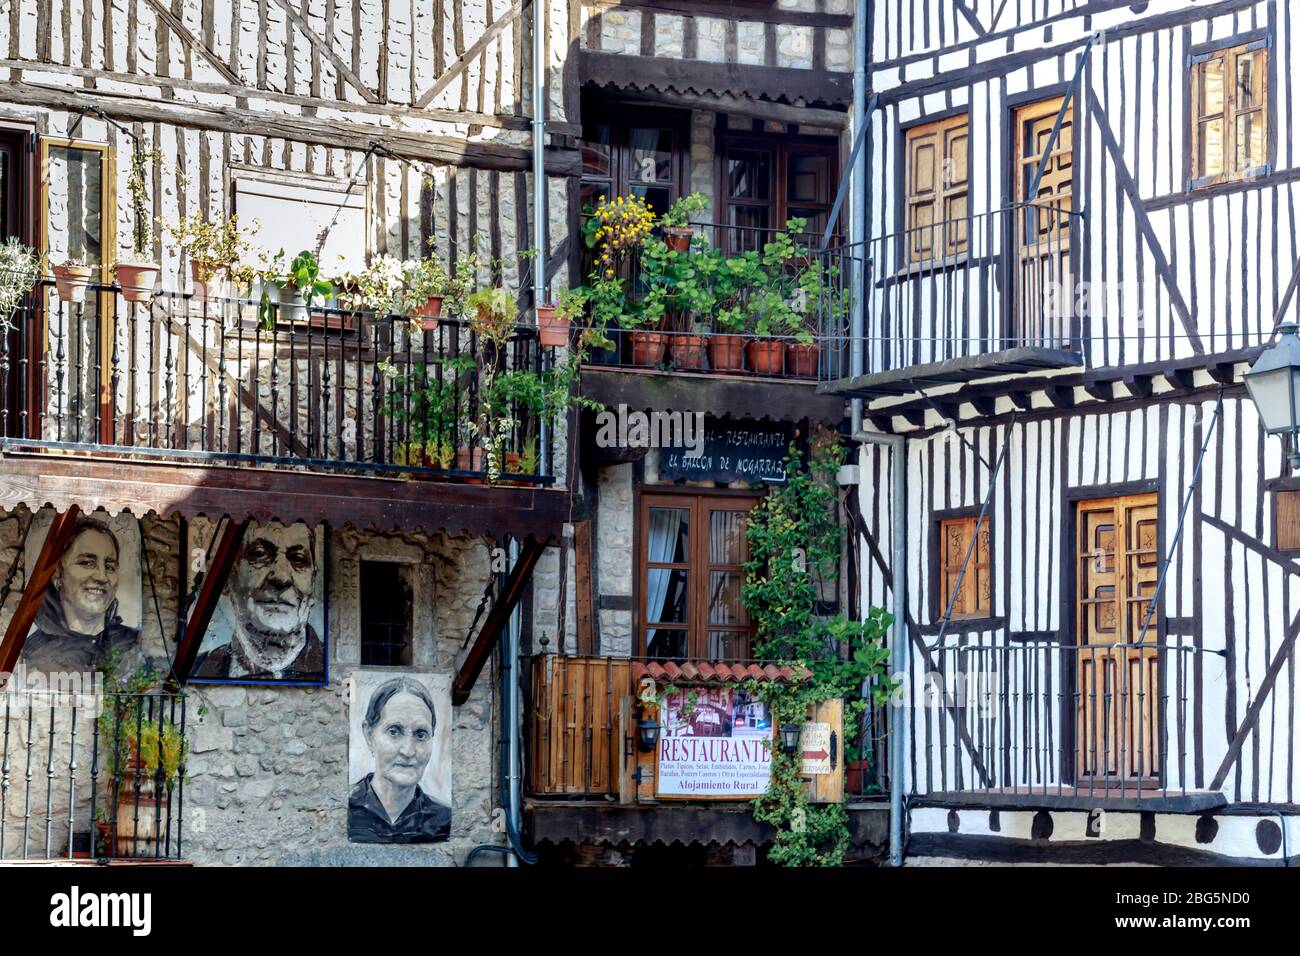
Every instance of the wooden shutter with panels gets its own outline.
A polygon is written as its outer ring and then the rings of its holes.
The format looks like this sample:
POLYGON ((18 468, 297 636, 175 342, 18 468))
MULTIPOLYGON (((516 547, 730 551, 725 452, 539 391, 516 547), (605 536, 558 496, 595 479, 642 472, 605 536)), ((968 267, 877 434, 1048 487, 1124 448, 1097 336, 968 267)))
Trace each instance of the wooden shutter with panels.
POLYGON ((951 617, 955 619, 981 618, 989 616, 991 605, 990 572, 990 520, 987 514, 980 524, 978 545, 974 552, 958 587, 958 580, 972 537, 976 532, 978 516, 942 519, 939 529, 939 599, 938 614, 943 615, 952 596, 954 588, 958 588, 951 617))
POLYGON ((966 253, 968 247, 969 137, 969 120, 967 114, 910 128, 906 133, 907 177, 905 255, 909 264, 930 262, 966 253))

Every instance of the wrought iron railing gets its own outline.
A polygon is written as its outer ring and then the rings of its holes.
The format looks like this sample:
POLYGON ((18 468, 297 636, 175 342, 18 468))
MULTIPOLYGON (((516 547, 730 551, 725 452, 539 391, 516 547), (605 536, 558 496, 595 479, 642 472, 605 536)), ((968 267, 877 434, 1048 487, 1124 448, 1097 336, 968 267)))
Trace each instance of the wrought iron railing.
POLYGON ((502 387, 514 372, 539 374, 554 364, 554 350, 541 347, 533 326, 518 326, 501 349, 482 341, 462 319, 440 318, 433 329, 407 318, 341 307, 335 299, 307 306, 161 292, 147 302, 127 302, 117 286, 90 285, 83 303, 63 302, 50 285, 40 284, 11 315, 12 332, 0 337, 0 444, 11 449, 89 451, 141 458, 369 473, 398 473, 453 480, 482 480, 495 456, 500 479, 518 484, 548 484, 553 479, 542 471, 540 412, 516 393, 507 398, 502 387), (508 432, 486 442, 484 432, 509 420, 508 432))
POLYGON ((864 305, 863 370, 870 373, 1026 347, 1073 351, 1080 350, 1082 308, 1087 302, 1079 297, 1077 255, 1081 243, 1080 214, 1056 204, 1016 204, 997 210, 913 226, 871 240, 863 249, 869 266, 863 288, 864 305))
POLYGON ((1018 799, 1082 797, 1106 800, 1184 796, 1196 792, 1194 743, 1190 732, 1198 706, 1195 673, 1198 650, 1191 645, 1150 642, 1073 646, 1041 641, 993 645, 972 643, 931 649, 925 681, 913 688, 912 734, 916 743, 919 779, 912 780, 913 793, 1001 796, 1018 799))
POLYGON ((0 861, 14 860, 143 858, 176 860, 182 858, 186 763, 188 756, 186 700, 183 695, 160 693, 136 694, 101 694, 92 681, 75 689, 0 691, 0 861))

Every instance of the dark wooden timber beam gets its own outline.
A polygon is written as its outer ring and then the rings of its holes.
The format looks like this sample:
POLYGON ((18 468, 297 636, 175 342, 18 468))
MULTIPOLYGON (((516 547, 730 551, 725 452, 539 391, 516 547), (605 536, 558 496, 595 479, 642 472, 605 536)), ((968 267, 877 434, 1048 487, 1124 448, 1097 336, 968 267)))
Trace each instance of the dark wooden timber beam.
MULTIPOLYGON (((67 510, 55 516, 33 566, 26 576, 26 585, 0 644, 0 675, 12 673, 20 655, 27 635, 32 625, 80 514, 80 507, 72 504, 67 510)), ((0 677, 0 686, 8 679, 0 677)))
POLYGON ((985 395, 975 394, 970 397, 969 401, 979 415, 986 416, 991 416, 996 413, 996 398, 991 395, 985 395))
POLYGON ((1235 380, 1235 365, 1232 363, 1211 363, 1207 368, 1207 372, 1214 381, 1226 385, 1233 384, 1235 380))
POLYGON ((1011 391, 1009 396, 1014 405, 1021 410, 1028 411, 1033 408, 1032 396, 1029 392, 1019 391, 1011 391))
POLYGON ((1100 401, 1109 401, 1113 399, 1114 394, 1113 383, 1108 381, 1087 382, 1084 387, 1086 392, 1092 397, 1100 401))
MULTIPOLYGON (((452 693, 453 704, 459 706, 467 701, 474 684, 486 663, 494 645, 507 623, 545 547, 544 543, 530 535, 524 540, 516 562, 506 579, 504 586, 486 617, 478 635, 468 652, 454 681, 452 693)), ((562 647, 562 635, 557 635, 557 641, 562 647)))
POLYGON ((1075 397, 1073 387, 1049 386, 1044 390, 1047 397, 1051 404, 1058 408, 1071 408, 1075 403, 1075 397))
POLYGON ((168 684, 177 687, 185 684, 188 680, 206 631, 240 548, 248 522, 227 519, 222 523, 211 561, 204 574, 197 594, 184 625, 168 684))
POLYGON ((1183 368, 1169 369, 1162 373, 1167 383, 1173 388, 1177 390, 1191 390, 1194 386, 1194 373, 1191 369, 1183 368))
POLYGON ((1152 376, 1148 375, 1134 375, 1125 377, 1123 381, 1126 387, 1132 396, 1138 398, 1147 398, 1151 396, 1153 392, 1153 383, 1152 376))
MULTIPOLYGON (((593 570, 594 558, 591 520, 574 522, 575 594, 578 655, 583 656, 594 656, 599 653, 595 633, 595 612, 594 607, 593 570)), ((557 635, 558 645, 562 636, 557 635)))
POLYGON ((415 106, 420 109, 428 106, 452 81, 463 75, 468 67, 488 45, 494 39, 508 26, 514 23, 524 8, 524 0, 516 0, 509 9, 490 23, 475 43, 462 54, 437 78, 433 85, 416 99, 415 106))

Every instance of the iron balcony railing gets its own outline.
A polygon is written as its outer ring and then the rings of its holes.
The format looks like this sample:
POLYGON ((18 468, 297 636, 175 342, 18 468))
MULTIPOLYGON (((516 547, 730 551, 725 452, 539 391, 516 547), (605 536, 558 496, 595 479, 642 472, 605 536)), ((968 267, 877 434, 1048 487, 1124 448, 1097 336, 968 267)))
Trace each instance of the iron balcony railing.
MULTIPOLYGON (((660 326, 630 331, 615 327, 604 329, 614 348, 592 351, 588 363, 629 368, 641 367, 680 373, 704 373, 804 380, 834 380, 847 373, 847 342, 855 265, 862 256, 833 236, 827 248, 821 248, 821 235, 804 234, 796 237, 797 252, 788 270, 792 280, 786 299, 802 319, 802 336, 793 329, 762 337, 750 332, 730 332, 717 328, 713 314, 694 314, 670 307, 660 326), (798 291, 793 280, 799 272, 813 272, 821 280, 810 284, 812 293, 798 291), (768 343, 770 347, 749 347, 754 343, 768 343)), ((711 223, 692 224, 691 256, 712 248, 730 256, 746 252, 762 253, 764 246, 782 234, 782 230, 711 223)), ((620 266, 630 296, 642 295, 647 285, 639 260, 634 256, 620 266)), ((737 301, 742 313, 757 305, 756 290, 741 290, 737 301)))
POLYGON ((916 693, 911 723, 920 767, 911 792, 949 797, 976 794, 1017 799, 1082 797, 1105 800, 1182 796, 1196 791, 1190 728, 1201 702, 1196 697, 1196 647, 1152 642, 1071 646, 1047 641, 994 645, 968 644, 931 649, 930 669, 916 693))
POLYGON ((73 689, 63 680, 57 690, 6 689, 0 692, 0 861, 27 860, 139 858, 182 859, 185 780, 188 753, 186 700, 182 694, 103 694, 92 683, 73 689))
POLYGON ((10 332, 0 338, 0 444, 9 449, 83 451, 142 458, 363 473, 400 473, 439 479, 481 481, 489 471, 487 427, 509 419, 508 433, 494 435, 499 478, 517 484, 550 484, 554 479, 542 469, 540 413, 519 391, 486 403, 489 379, 501 388, 512 372, 540 373, 554 365, 556 350, 542 347, 532 326, 518 326, 502 349, 481 341, 462 319, 441 318, 431 330, 408 318, 314 303, 311 307, 161 292, 148 303, 127 302, 116 285, 90 285, 83 303, 64 302, 43 282, 13 311, 10 332))
POLYGON ((864 305, 863 372, 872 373, 1026 347, 1078 352, 1081 338, 1081 308, 1086 302, 1079 294, 1077 256, 1081 241, 1081 215, 1056 203, 1016 204, 993 211, 912 226, 871 240, 864 249, 868 267, 863 287, 864 305))

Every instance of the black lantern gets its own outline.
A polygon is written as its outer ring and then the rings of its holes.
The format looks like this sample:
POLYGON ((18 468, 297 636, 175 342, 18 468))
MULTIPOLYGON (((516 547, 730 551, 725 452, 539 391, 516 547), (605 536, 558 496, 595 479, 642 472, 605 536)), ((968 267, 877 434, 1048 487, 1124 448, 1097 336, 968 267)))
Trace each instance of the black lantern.
POLYGON ((648 717, 642 717, 637 723, 637 737, 638 749, 644 753, 652 752, 656 748, 661 728, 658 722, 648 717))
POLYGON ((797 724, 784 724, 779 727, 780 743, 782 751, 790 756, 798 750, 801 727, 797 724))
MULTIPOLYGON (((1264 351, 1244 377, 1250 396, 1255 405, 1263 428, 1268 434, 1290 434, 1295 437, 1300 430, 1300 340, 1297 334, 1297 324, 1285 323, 1277 328, 1278 337, 1276 342, 1264 351)), ((1300 442, 1293 443, 1290 464, 1293 470, 1300 469, 1300 442)))

